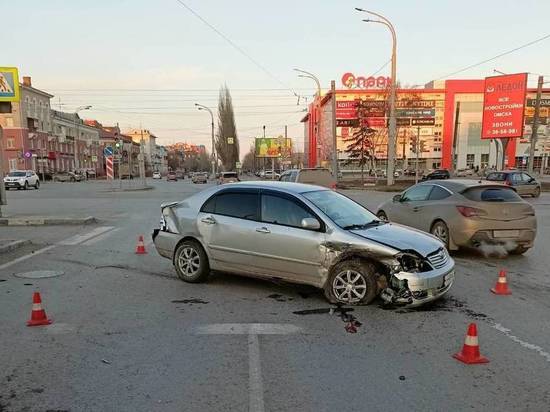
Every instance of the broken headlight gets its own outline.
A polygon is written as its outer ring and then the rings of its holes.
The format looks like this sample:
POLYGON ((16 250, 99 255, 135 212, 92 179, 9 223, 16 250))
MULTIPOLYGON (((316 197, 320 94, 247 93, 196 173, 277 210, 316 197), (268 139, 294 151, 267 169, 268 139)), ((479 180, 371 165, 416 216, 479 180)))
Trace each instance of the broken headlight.
POLYGON ((425 271, 430 270, 430 268, 426 261, 418 255, 410 252, 402 252, 395 256, 396 260, 401 264, 401 270, 410 273, 421 272, 425 271))

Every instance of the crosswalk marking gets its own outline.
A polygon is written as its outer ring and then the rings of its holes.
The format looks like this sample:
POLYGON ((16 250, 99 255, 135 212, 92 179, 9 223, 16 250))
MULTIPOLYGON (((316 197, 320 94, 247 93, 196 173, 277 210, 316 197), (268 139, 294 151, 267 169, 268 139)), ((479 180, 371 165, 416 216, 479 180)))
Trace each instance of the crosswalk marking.
POLYGON ((115 228, 112 226, 102 226, 96 228, 88 233, 76 235, 69 238, 61 241, 56 244, 61 245, 69 245, 67 246, 77 245, 95 237, 105 232, 110 231, 115 228))
POLYGON ((121 229, 119 228, 115 228, 115 229, 99 235, 83 242, 82 241, 82 245, 89 246, 99 242, 106 239, 106 238, 110 236, 115 232, 116 232, 121 229))

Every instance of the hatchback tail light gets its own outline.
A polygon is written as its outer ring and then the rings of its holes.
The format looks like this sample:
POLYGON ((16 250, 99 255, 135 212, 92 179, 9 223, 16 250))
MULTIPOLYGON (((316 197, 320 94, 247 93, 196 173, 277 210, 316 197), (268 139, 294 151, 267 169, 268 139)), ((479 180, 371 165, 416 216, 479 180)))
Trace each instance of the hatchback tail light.
POLYGON ((330 187, 332 190, 336 190, 337 186, 337 185, 336 183, 332 183, 330 186, 330 187))
POLYGON ((507 180, 506 180, 504 184, 508 186, 512 186, 512 185, 511 181, 507 180))
POLYGON ((484 210, 476 208, 465 206, 456 206, 457 210, 465 217, 467 217, 486 216, 487 212, 484 210))

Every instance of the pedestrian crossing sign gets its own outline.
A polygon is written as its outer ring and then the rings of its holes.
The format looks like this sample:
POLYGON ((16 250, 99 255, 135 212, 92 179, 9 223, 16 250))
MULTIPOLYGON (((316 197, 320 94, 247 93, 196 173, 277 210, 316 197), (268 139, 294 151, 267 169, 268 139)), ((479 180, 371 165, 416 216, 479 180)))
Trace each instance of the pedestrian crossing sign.
POLYGON ((0 102, 19 102, 20 97, 19 84, 18 69, 14 67, 0 67, 0 102))

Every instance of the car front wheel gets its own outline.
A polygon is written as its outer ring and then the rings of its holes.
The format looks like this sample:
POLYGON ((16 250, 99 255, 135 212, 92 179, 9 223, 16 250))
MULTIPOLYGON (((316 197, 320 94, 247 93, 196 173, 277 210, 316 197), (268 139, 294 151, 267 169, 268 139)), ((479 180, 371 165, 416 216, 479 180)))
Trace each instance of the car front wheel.
POLYGON ((24 186, 24 190, 28 190, 29 188, 29 186, 28 181, 25 181, 24 186))
POLYGON ((34 186, 36 190, 38 190, 40 186, 40 182, 37 180, 34 186))
POLYGON ((185 282, 194 283, 199 283, 206 280, 210 271, 208 259, 201 245, 195 241, 190 240, 186 240, 177 247, 174 257, 174 264, 178 277, 185 282))
POLYGON ((377 284, 375 276, 376 270, 373 264, 363 261, 355 259, 338 263, 333 269, 327 280, 325 287, 325 296, 329 302, 353 305, 367 305, 377 296, 377 284))

